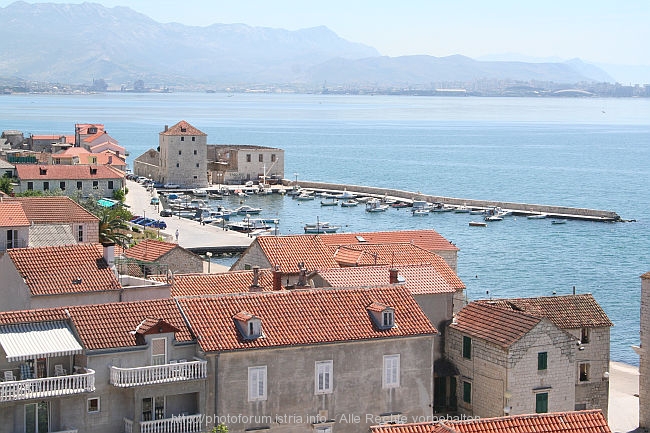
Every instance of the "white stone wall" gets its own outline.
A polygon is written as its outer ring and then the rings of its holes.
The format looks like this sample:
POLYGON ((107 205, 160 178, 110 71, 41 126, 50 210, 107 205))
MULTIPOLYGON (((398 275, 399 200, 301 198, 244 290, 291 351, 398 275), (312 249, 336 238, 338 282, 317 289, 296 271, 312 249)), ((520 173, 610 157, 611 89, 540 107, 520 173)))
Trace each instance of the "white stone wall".
POLYGON ((160 258, 159 263, 168 265, 169 269, 174 273, 203 273, 203 261, 201 257, 189 251, 176 248, 160 258))
POLYGON ((184 187, 195 188, 208 187, 207 172, 207 135, 189 135, 172 136, 161 133, 159 141, 160 147, 160 157, 161 177, 160 181, 164 183, 175 183, 184 187))
MULTIPOLYGON (((252 266, 258 266, 262 269, 267 269, 271 268, 271 265, 257 242, 253 242, 251 245, 233 265, 230 270, 234 271, 237 270, 246 270, 248 264, 252 270, 252 266)), ((283 284, 286 284, 286 277, 283 277, 283 284)))
POLYGON ((639 371, 639 427, 647 429, 650 429, 650 337, 650 273, 645 273, 641 279, 641 297, 640 320, 640 337, 641 351, 639 371))

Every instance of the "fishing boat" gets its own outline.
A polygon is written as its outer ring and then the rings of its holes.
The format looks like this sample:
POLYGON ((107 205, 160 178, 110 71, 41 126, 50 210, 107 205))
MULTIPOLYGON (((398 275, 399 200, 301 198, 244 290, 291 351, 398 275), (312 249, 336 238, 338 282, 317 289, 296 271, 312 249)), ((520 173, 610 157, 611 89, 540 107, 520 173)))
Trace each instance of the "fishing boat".
POLYGON ((320 204, 322 205, 320 206, 338 206, 340 200, 331 198, 332 199, 321 200, 320 204))
POLYGON ((503 217, 498 215, 489 215, 484 218, 485 221, 502 221, 503 219, 503 217))
POLYGON ((487 225, 487 223, 486 222, 478 221, 470 221, 469 224, 469 226, 480 227, 486 227, 487 225))
POLYGON ((341 207, 354 207, 358 205, 360 203, 356 200, 354 199, 351 199, 341 202, 341 207))
POLYGON ((242 215, 253 215, 261 213, 262 209, 261 208, 257 208, 250 206, 246 205, 242 205, 236 209, 235 210, 237 214, 242 215))
POLYGON ((456 207, 454 210, 455 213, 469 213, 470 211, 470 210, 466 205, 463 205, 456 207))
POLYGON ((409 204, 405 202, 402 202, 398 201, 396 202, 391 204, 390 206, 393 208, 402 208, 409 207, 409 204))
POLYGON ((340 228, 340 226, 331 225, 330 223, 326 222, 318 222, 314 224, 305 224, 304 229, 305 234, 331 233, 337 232, 340 228))
POLYGON ((208 192, 207 189, 201 188, 197 188, 199 189, 193 189, 191 192, 193 196, 198 197, 206 197, 208 196, 208 192))
POLYGON ((349 192, 346 190, 345 190, 340 194, 335 195, 335 198, 342 199, 354 199, 356 198, 356 194, 349 192))
POLYGON ((563 219, 561 220, 554 220, 551 222, 553 225, 566 224, 567 221, 563 219))
POLYGON ((542 213, 538 214, 527 215, 527 219, 545 219, 547 215, 542 213))
POLYGON ((316 199, 314 198, 316 197, 312 194, 306 191, 304 191, 299 194, 299 195, 294 196, 294 199, 300 201, 308 201, 316 199))
POLYGON ((425 209, 414 209, 412 212, 413 216, 423 216, 428 215, 430 214, 429 210, 425 209))
POLYGON ((227 227, 232 230, 244 233, 250 233, 257 230, 267 230, 271 228, 271 225, 262 219, 256 218, 251 218, 247 217, 240 221, 228 223, 227 227))
POLYGON ((386 211, 389 207, 389 205, 384 204, 383 205, 379 199, 373 199, 375 200, 368 201, 366 204, 366 212, 376 213, 377 212, 382 212, 386 211))

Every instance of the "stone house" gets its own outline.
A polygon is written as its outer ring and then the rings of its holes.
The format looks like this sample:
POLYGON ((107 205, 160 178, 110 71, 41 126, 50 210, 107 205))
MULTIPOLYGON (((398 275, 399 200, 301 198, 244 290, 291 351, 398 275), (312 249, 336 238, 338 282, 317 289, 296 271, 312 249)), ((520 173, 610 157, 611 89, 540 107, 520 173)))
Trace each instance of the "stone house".
POLYGON ((30 223, 25 214, 23 208, 20 203, 8 201, 1 199, 0 202, 0 254, 8 249, 24 247, 28 245, 30 223))
POLYGON ((160 152, 154 149, 150 149, 136 158, 133 163, 133 174, 151 179, 161 179, 160 170, 160 152))
POLYGON ((170 127, 165 126, 164 131, 159 134, 159 169, 157 181, 164 183, 172 183, 191 188, 202 188, 208 186, 207 171, 207 135, 184 120, 170 127))
POLYGON ((49 246, 62 245, 61 241, 67 239, 72 241, 67 243, 99 243, 99 218, 89 212, 76 202, 68 197, 64 196, 45 196, 43 197, 14 197, 2 199, 8 203, 17 203, 21 206, 30 225, 26 246, 49 246), (45 237, 39 234, 47 227, 55 227, 57 237, 45 237))
POLYGON ((175 243, 171 243, 152 239, 145 239, 124 251, 124 257, 135 260, 142 263, 142 267, 136 269, 135 267, 128 267, 129 270, 128 275, 141 276, 150 274, 155 270, 147 267, 150 263, 155 263, 163 266, 170 271, 174 273, 202 273, 204 261, 201 257, 175 243))
POLYGON ((66 195, 79 194, 83 197, 88 197, 92 195, 96 195, 109 198, 113 196, 114 191, 123 189, 125 185, 125 173, 108 166, 54 165, 19 164, 16 167, 18 182, 17 192, 36 191, 47 191, 60 190, 66 195))
POLYGON ((90 244, 76 244, 64 246, 9 249, 5 254, 0 255, 0 292, 2 296, 0 303, 0 311, 22 310, 53 307, 163 298, 170 298, 170 289, 168 284, 154 281, 140 279, 126 275, 119 275, 114 266, 114 246, 110 245, 105 246, 90 244))
POLYGON ((229 418, 224 421, 233 433, 256 430, 274 432, 356 432, 365 430, 377 419, 389 421, 399 416, 429 416, 433 397, 433 339, 437 332, 405 288, 397 286, 379 288, 337 289, 313 289, 207 296, 181 297, 177 300, 208 362, 208 395, 206 412, 229 418), (356 421, 345 422, 353 415, 360 416, 356 421))
POLYGON ((280 182, 284 177, 284 149, 252 145, 208 145, 207 150, 208 165, 212 184, 236 184, 241 185, 248 181, 260 181, 264 179, 268 182, 280 182))
POLYGON ((484 419, 449 420, 444 419, 418 423, 409 423, 398 425, 378 425, 370 428, 370 433, 492 433, 496 432, 503 433, 555 433, 559 432, 572 433, 611 433, 606 419, 599 410, 587 410, 576 412, 563 412, 543 414, 532 414, 484 419))
POLYGON ((635 350, 640 357, 639 372, 639 427, 646 430, 650 429, 650 353, 647 352, 650 347, 650 272, 641 275, 641 296, 640 319, 640 347, 634 347, 635 350))
POLYGON ((450 389, 450 394, 458 397, 458 412, 463 415, 484 418, 534 413, 573 411, 575 403, 575 374, 577 339, 556 326, 548 319, 533 316, 520 311, 504 308, 487 303, 473 302, 462 309, 448 328, 446 339, 446 355, 459 371, 455 389, 450 389))
POLYGON ((125 302, 0 313, 0 368, 7 378, 10 373, 13 380, 0 382, 0 433, 24 433, 38 431, 54 431, 111 433, 117 431, 134 432, 199 432, 204 418, 207 376, 206 361, 196 357, 196 343, 173 298, 139 302, 125 302))

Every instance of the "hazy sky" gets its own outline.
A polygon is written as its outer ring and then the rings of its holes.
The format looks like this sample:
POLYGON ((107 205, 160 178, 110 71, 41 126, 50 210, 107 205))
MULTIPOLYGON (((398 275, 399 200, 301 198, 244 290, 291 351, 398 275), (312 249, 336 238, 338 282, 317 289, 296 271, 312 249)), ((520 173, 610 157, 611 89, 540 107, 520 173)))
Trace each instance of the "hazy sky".
MULTIPOLYGON (((564 60, 579 57, 590 62, 632 65, 650 65, 650 0, 369 0, 187 0, 98 0, 106 7, 127 6, 160 22, 177 22, 188 25, 205 26, 216 23, 235 23, 292 30, 324 25, 345 39, 375 47, 382 55, 393 56, 423 54, 438 56, 461 54, 474 58, 490 54, 516 53, 534 57, 556 57, 564 60)), ((78 1, 49 0, 56 3, 82 3, 78 1)), ((4 7, 13 1, 0 0, 0 6, 4 7)))

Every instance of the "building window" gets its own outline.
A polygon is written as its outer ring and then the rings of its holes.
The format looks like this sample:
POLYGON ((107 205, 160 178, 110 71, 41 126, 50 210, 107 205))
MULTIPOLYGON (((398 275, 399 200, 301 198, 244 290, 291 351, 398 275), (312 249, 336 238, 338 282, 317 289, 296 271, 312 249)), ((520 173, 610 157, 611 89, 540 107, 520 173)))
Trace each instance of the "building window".
POLYGON ((166 358, 167 360, 166 352, 167 338, 153 338, 151 341, 151 345, 152 365, 161 365, 166 364, 166 358))
POLYGON ((148 397, 142 399, 142 420, 145 421, 159 420, 165 418, 165 396, 157 396, 155 397, 148 397))
POLYGON ((589 363, 581 363, 579 367, 579 381, 581 382, 585 382, 589 381, 590 365, 589 363))
POLYGON ((399 387, 400 383, 400 357, 399 353, 394 355, 385 355, 383 358, 383 388, 395 388, 399 387))
POLYGON ((61 181, 60 184, 60 189, 63 191, 65 191, 66 187, 66 183, 65 181, 61 181))
POLYGON ((25 404, 24 409, 24 424, 25 426, 24 431, 29 432, 49 432, 49 402, 45 401, 40 401, 42 402, 25 404))
POLYGON ((324 394, 332 392, 332 381, 333 361, 330 360, 326 361, 320 361, 316 362, 315 373, 315 394, 324 394))
POLYGON ((180 167, 180 163, 176 163, 176 167, 179 168, 180 167))
POLYGON ((93 164, 97 164, 97 157, 91 157, 90 159, 90 163, 93 164))
POLYGON ((96 190, 98 189, 98 181, 93 181, 92 186, 93 189, 96 190))
POLYGON ((383 327, 388 328, 393 327, 394 323, 394 314, 392 310, 385 310, 382 315, 382 323, 383 327))
POLYGON ((84 227, 83 225, 79 225, 78 228, 78 242, 83 242, 83 241, 84 235, 83 237, 84 231, 84 227))
POLYGON ((252 160, 251 154, 247 154, 246 157, 246 162, 251 162, 252 160))
POLYGON ((267 387, 267 366, 261 366, 257 367, 248 367, 248 401, 258 401, 267 399, 266 389, 267 387))
POLYGON ((193 135, 192 140, 193 141, 195 141, 196 136, 195 138, 193 135))
POLYGON ((180 149, 178 152, 178 155, 181 155, 182 153, 182 152, 180 149))
POLYGON ((114 188, 114 184, 113 182, 115 181, 109 180, 108 183, 108 189, 111 190, 114 188))
POLYGON ((197 151, 196 148, 193 152, 194 155, 197 155, 197 151))
MULTIPOLYGON (((181 136, 180 139, 180 141, 184 141, 184 138, 186 137, 181 136)), ((179 153, 180 155, 180 150, 179 153)))
POLYGON ((259 162, 264 162, 263 154, 259 154, 258 158, 259 162))
POLYGON ((96 413, 100 412, 100 399, 97 397, 93 398, 89 398, 87 401, 87 412, 90 413, 96 413))
POLYGON ((538 355, 538 370, 546 370, 547 368, 547 352, 539 352, 538 355))
POLYGON ((469 405, 470 404, 472 403, 472 386, 471 382, 465 381, 463 381, 463 402, 469 405))
POLYGON ((196 168, 199 168, 199 163, 196 163, 196 168))
POLYGON ((43 184, 43 190, 45 191, 49 191, 49 183, 48 181, 44 181, 43 184))
POLYGON ((76 186, 77 184, 77 189, 80 190, 82 189, 82 183, 81 181, 77 181, 76 186))
POLYGON ((31 191, 32 189, 33 191, 34 186, 33 182, 27 182, 27 189, 31 191))
POLYGON ((467 336, 463 336, 463 343, 462 352, 463 358, 467 359, 471 359, 471 356, 472 342, 471 338, 467 336))
POLYGON ((548 411, 548 393, 537 393, 536 396, 536 408, 535 412, 538 413, 547 413, 548 411))
POLYGON ((590 329, 588 328, 582 328, 581 331, 581 341, 580 339, 581 344, 588 344, 590 341, 590 329))
POLYGON ((275 154, 271 154, 271 162, 275 162, 276 160, 276 156, 275 154))

